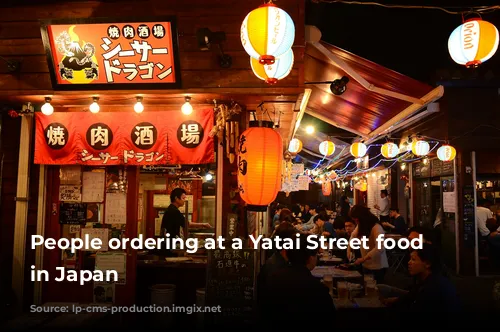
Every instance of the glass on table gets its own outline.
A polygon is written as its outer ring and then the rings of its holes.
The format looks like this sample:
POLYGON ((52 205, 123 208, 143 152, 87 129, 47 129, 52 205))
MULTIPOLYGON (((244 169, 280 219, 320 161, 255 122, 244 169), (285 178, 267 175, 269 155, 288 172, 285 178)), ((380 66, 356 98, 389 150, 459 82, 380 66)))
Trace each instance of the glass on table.
POLYGON ((368 281, 366 284, 365 293, 367 297, 373 298, 377 298, 378 296, 378 291, 377 284, 375 280, 371 281, 368 281))
POLYGON ((337 284, 337 288, 338 298, 346 300, 349 299, 349 292, 346 281, 338 281, 337 284))
POLYGON ((330 274, 325 274, 323 278, 323 281, 324 285, 328 287, 329 291, 330 294, 333 295, 333 276, 330 274))

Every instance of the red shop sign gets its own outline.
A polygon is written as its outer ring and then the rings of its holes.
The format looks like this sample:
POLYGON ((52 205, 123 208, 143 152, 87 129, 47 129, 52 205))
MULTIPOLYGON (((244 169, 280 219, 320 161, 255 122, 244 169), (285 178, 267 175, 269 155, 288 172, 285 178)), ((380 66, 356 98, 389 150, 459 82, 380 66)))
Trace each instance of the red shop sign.
POLYGON ((180 78, 176 23, 174 18, 166 18, 159 21, 136 21, 97 19, 90 19, 46 21, 41 26, 42 36, 47 55, 53 87, 58 90, 95 89, 110 89, 181 88, 180 78))
POLYGON ((53 164, 58 165, 79 164, 99 166, 108 165, 161 165, 184 164, 204 164, 214 162, 214 145, 213 138, 208 136, 214 122, 213 109, 197 110, 188 117, 180 112, 152 112, 139 114, 131 112, 105 112, 96 114, 77 112, 56 112, 49 116, 36 112, 36 134, 34 163, 39 164, 53 164))

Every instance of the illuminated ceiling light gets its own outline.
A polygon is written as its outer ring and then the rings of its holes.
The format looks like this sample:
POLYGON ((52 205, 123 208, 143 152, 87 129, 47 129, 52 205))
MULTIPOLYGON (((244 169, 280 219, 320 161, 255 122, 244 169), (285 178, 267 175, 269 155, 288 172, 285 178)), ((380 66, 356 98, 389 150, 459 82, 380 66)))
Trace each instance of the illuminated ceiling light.
POLYGON ((402 163, 400 167, 403 172, 406 168, 406 163, 402 163))
POLYGON ((306 133, 310 135, 314 133, 315 129, 313 126, 310 125, 306 127, 306 133))
POLYGON ((99 97, 93 97, 93 102, 90 106, 89 109, 91 113, 98 113, 100 111, 100 107, 98 103, 99 97))
POLYGON ((193 111, 193 108, 191 104, 190 103, 191 97, 187 96, 185 98, 185 102, 182 106, 181 109, 182 113, 186 115, 190 115, 193 111))
POLYGON ((137 113, 142 113, 144 110, 144 105, 142 103, 143 98, 138 96, 139 97, 136 97, 137 102, 136 103, 134 106, 134 111, 137 113))
POLYGON ((496 27, 490 23, 478 18, 474 18, 465 22, 454 30, 450 36, 448 42, 448 49, 451 57, 455 62, 468 68, 473 67, 477 67, 491 58, 497 51, 499 44, 499 33, 496 27))
POLYGON ((52 105, 51 104, 51 99, 50 97, 46 97, 45 99, 45 103, 41 108, 41 112, 45 115, 51 115, 54 111, 54 109, 52 105))
POLYGON ((269 65, 275 63, 275 59, 286 53, 293 46, 295 35, 295 28, 293 20, 288 13, 281 9, 271 2, 259 6, 247 15, 242 23, 240 32, 241 42, 248 55, 257 60, 262 64, 269 65))
POLYGON ((212 181, 213 177, 211 173, 207 173, 205 176, 205 180, 208 181, 212 181))

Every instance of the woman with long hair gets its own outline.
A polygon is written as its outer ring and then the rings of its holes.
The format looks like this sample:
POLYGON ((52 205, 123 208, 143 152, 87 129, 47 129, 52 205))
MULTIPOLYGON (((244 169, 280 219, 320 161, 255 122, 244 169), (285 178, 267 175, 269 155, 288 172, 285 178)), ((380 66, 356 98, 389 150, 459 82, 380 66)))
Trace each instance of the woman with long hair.
MULTIPOLYGON (((351 239, 356 238, 362 239, 366 237, 367 239, 367 248, 363 245, 361 245, 361 258, 356 259, 355 264, 362 265, 364 273, 373 275, 377 283, 382 283, 387 269, 389 266, 386 252, 384 247, 378 248, 376 239, 382 234, 385 234, 384 230, 377 217, 367 207, 360 205, 354 205, 350 211, 350 218, 356 222, 357 226, 351 235, 351 239)), ((351 257, 353 250, 348 246, 348 257, 351 257)))

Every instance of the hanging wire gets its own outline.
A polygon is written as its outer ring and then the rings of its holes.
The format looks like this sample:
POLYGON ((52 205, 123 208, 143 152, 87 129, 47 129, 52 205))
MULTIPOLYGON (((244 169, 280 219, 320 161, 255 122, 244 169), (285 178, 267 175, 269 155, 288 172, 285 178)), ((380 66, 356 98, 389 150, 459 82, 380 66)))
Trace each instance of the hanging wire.
POLYGON ((391 5, 374 2, 348 1, 344 0, 312 0, 312 2, 321 3, 334 3, 352 5, 362 5, 375 6, 382 7, 390 9, 418 9, 437 10, 453 15, 461 15, 469 13, 485 14, 500 10, 500 5, 488 6, 472 6, 474 7, 446 6, 442 7, 438 6, 407 5, 399 5, 395 4, 391 5))

